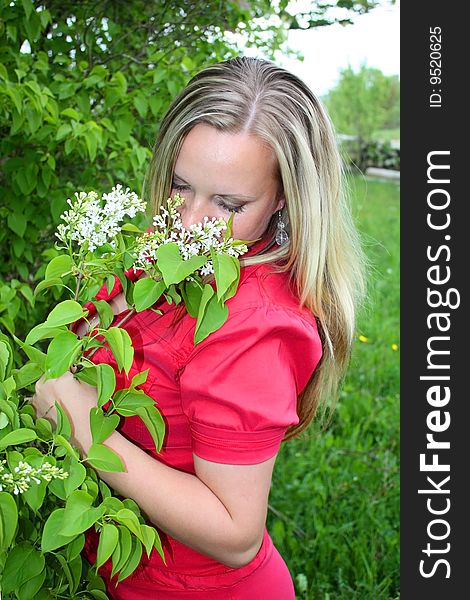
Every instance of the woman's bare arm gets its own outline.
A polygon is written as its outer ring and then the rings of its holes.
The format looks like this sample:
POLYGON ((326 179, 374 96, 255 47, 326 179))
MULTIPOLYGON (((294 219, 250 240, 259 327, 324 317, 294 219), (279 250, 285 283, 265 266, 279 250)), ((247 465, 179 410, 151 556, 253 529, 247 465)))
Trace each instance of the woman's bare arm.
POLYGON ((126 466, 126 473, 98 473, 119 494, 134 499, 154 524, 176 539, 198 551, 210 556, 232 568, 240 568, 252 560, 260 548, 263 538, 271 478, 275 457, 256 465, 229 465, 210 462, 194 456, 196 475, 187 474, 160 463, 141 450, 118 433, 114 433, 106 442, 107 446, 116 451, 122 458, 126 466))
MULTIPOLYGON (((104 443, 120 455, 125 465, 125 473, 99 473, 100 477, 105 481, 119 494, 134 499, 155 525, 183 543, 233 568, 239 568, 251 561, 258 551, 263 537, 271 478, 275 457, 255 465, 233 465, 214 463, 194 456, 195 476, 170 467, 154 459, 119 433, 115 431, 104 443)), ((92 443, 89 420, 90 410, 97 405, 97 392, 95 388, 75 379, 72 373, 68 372, 58 378, 38 381, 32 401, 39 415, 48 414, 47 418, 54 422, 56 418, 55 401, 59 401, 67 413, 72 427, 72 441, 85 457, 92 443)))

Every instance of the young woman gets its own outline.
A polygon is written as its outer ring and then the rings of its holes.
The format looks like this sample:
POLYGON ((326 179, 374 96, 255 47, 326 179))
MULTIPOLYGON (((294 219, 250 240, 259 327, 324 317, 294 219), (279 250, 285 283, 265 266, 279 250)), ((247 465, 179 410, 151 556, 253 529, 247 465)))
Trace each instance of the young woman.
MULTIPOLYGON (((124 473, 99 473, 118 494, 134 499, 161 532, 167 565, 156 554, 144 559, 135 573, 115 587, 107 563, 102 569, 111 599, 161 599, 249 600, 261 598, 288 600, 295 597, 290 573, 265 530, 268 496, 274 462, 282 440, 302 432, 335 389, 347 365, 354 329, 356 307, 362 284, 361 250, 341 188, 342 170, 332 126, 319 101, 297 77, 267 61, 240 57, 208 67, 195 76, 173 102, 162 122, 147 182, 155 209, 173 192, 184 196, 181 214, 185 227, 206 217, 228 217, 234 212, 233 237, 253 241, 243 260, 238 293, 228 302, 229 318, 223 326, 195 347, 192 343, 195 320, 187 314, 175 320, 175 306, 160 302, 161 316, 149 310, 136 314, 125 323, 136 349, 131 373, 150 368, 144 390, 155 399, 168 427, 162 452, 155 455, 150 438, 138 417, 127 418, 105 443, 121 456, 127 469, 124 473)), ((53 404, 57 399, 70 416, 75 444, 85 453, 90 445, 89 410, 96 405, 96 391, 67 374, 57 379, 38 383, 34 402, 38 413, 55 419, 53 404)), ((128 310, 118 283, 109 296, 103 288, 97 297, 109 300, 116 314, 128 310)), ((92 360, 115 364, 109 352, 100 348, 92 360)), ((90 538, 87 551, 92 560, 97 541, 90 538)))

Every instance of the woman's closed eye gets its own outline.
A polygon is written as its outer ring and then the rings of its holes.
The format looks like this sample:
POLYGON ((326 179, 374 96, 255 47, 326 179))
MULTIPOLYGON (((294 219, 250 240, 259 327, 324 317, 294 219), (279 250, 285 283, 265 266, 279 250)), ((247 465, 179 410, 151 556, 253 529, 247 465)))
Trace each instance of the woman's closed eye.
POLYGON ((185 184, 178 184, 173 182, 172 185, 172 189, 178 191, 186 191, 190 190, 190 186, 185 184))
MULTIPOLYGON (((245 204, 239 204, 235 205, 228 202, 221 197, 215 197, 215 201, 217 205, 227 212, 240 213, 245 210, 245 204)), ((191 185, 176 182, 172 182, 172 190, 175 190, 177 192, 186 192, 191 190, 191 185)))
POLYGON ((220 206, 222 209, 228 211, 226 212, 240 213, 245 210, 245 205, 233 205, 228 203, 219 197, 216 201, 218 206, 220 206))

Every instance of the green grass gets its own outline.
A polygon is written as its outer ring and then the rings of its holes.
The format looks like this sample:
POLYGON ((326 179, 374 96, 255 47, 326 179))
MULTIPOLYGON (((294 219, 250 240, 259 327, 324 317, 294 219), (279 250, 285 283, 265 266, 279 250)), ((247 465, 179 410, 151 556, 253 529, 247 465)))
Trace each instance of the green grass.
POLYGON ((271 508, 268 517, 268 528, 276 545, 286 561, 294 579, 298 600, 391 600, 399 597, 399 352, 399 330, 399 186, 395 183, 365 180, 354 176, 350 181, 355 215, 371 265, 368 306, 361 314, 351 363, 331 425, 326 431, 317 432, 315 427, 299 438, 283 445, 275 469, 270 500, 271 508))

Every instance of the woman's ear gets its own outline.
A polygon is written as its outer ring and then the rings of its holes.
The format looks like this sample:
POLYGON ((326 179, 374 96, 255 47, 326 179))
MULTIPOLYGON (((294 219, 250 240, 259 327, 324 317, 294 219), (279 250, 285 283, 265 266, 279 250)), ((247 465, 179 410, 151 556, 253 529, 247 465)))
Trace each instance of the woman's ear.
POLYGON ((283 193, 280 193, 277 198, 277 202, 275 212, 282 210, 284 207, 286 202, 285 197, 283 193))

